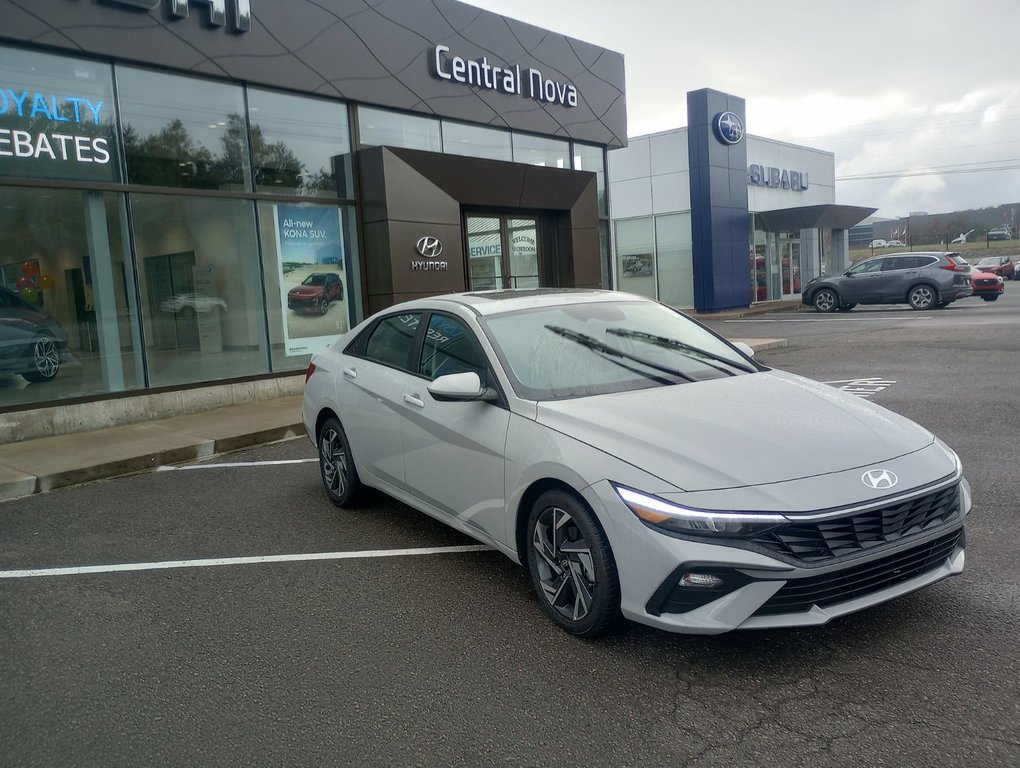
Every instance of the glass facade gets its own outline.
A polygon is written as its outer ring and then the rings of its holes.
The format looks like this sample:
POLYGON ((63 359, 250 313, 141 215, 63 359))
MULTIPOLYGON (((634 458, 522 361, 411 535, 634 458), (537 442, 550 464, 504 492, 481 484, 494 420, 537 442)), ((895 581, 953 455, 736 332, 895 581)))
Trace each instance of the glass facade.
MULTIPOLYGON (((5 234, 0 249, 0 410, 163 388, 176 388, 304 370, 311 356, 365 316, 353 152, 356 146, 388 145, 596 173, 604 287, 611 282, 605 147, 369 107, 199 77, 0 45, 0 220, 5 234)), ((495 235, 485 215, 470 220, 466 236, 472 247, 467 278, 471 288, 507 283, 523 287, 542 284, 540 220, 529 212, 506 212, 496 218, 495 235)))
POLYGON ((197 78, 0 46, 0 217, 5 237, 0 249, 0 409, 147 389, 207 383, 304 369, 312 352, 327 345, 362 315, 360 266, 354 226, 351 139, 345 104, 197 78))

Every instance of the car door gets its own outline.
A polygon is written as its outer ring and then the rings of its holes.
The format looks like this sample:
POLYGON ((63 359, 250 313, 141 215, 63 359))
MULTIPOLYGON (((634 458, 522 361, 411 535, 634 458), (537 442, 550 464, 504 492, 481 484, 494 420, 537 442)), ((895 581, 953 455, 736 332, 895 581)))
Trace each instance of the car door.
POLYGON ((404 455, 401 423, 406 411, 403 398, 410 376, 410 366, 421 319, 421 312, 394 314, 383 318, 353 341, 341 356, 341 369, 338 376, 337 391, 340 414, 359 471, 401 488, 405 488, 404 455))
POLYGON ((911 286, 916 282, 919 275, 918 258, 913 256, 898 256, 896 257, 886 257, 883 261, 883 267, 881 276, 877 283, 880 289, 878 299, 883 303, 904 303, 907 299, 907 294, 911 286))
POLYGON ((505 539, 505 446, 511 412, 501 403, 480 401, 443 402, 434 399, 426 388, 438 376, 469 371, 477 372, 484 387, 494 382, 490 363, 475 334, 464 320, 451 314, 435 312, 428 318, 415 373, 409 380, 401 401, 406 480, 409 490, 425 503, 500 542, 505 539))
POLYGON ((839 282, 839 289, 843 303, 847 304, 866 303, 874 303, 879 301, 880 287, 880 282, 882 274, 882 266, 885 259, 879 258, 862 262, 851 268, 839 282))

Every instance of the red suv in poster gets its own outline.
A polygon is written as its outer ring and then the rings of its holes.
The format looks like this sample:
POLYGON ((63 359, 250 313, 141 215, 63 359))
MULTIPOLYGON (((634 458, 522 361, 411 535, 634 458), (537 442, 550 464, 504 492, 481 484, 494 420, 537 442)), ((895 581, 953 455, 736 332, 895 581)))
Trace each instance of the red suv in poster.
POLYGON ((307 276, 301 284, 291 289, 288 293, 288 307, 292 310, 299 312, 317 312, 326 315, 330 301, 342 301, 344 296, 342 283, 338 274, 325 272, 315 272, 307 276))

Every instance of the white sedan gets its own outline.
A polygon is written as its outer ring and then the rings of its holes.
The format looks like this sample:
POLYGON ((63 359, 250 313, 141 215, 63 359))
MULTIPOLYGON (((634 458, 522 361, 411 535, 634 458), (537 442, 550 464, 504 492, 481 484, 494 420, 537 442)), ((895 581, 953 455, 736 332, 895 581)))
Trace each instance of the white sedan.
POLYGON ((539 289, 440 296, 390 307, 360 324, 309 364, 302 411, 307 434, 318 449, 322 482, 330 500, 341 506, 356 505, 365 485, 378 489, 525 564, 544 611, 564 630, 590 637, 607 631, 619 615, 670 631, 715 634, 733 629, 813 625, 918 590, 964 569, 964 519, 971 508, 970 490, 956 454, 927 430, 872 403, 806 379, 763 367, 748 354, 677 311, 647 299, 620 293, 539 289))

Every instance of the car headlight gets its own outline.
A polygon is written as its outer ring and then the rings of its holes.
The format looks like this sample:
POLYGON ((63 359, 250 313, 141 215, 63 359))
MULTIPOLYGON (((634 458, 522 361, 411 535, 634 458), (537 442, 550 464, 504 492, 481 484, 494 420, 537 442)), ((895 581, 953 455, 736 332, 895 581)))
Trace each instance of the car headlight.
POLYGON ((684 507, 622 486, 613 486, 622 501, 641 521, 654 528, 670 533, 730 537, 745 537, 757 534, 790 521, 783 515, 772 513, 703 510, 684 507))

